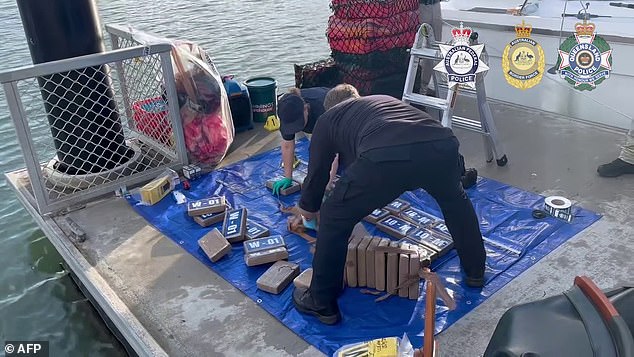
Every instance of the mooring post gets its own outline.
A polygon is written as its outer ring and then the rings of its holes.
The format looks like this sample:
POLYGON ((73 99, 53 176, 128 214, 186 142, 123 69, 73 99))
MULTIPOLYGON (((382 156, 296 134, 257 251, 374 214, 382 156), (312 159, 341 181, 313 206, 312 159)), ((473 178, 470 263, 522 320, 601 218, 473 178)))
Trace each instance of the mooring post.
MULTIPOLYGON (((103 65, 40 77, 38 80, 57 154, 58 161, 57 170, 71 175, 101 172, 116 167, 132 156, 132 150, 126 147, 123 131, 119 118, 107 66, 103 65)), ((93 0, 17 0, 18 6, 32 59, 35 64, 103 52, 104 48, 96 6, 93 0)))

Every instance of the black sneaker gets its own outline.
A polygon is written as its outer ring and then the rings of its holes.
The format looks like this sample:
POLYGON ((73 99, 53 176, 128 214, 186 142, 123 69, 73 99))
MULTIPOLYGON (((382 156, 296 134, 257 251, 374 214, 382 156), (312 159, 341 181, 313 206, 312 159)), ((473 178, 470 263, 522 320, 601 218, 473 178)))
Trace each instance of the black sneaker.
POLYGON ((600 176, 605 177, 616 177, 620 176, 624 174, 634 174, 634 165, 617 158, 613 161, 607 164, 600 165, 597 170, 600 176))
POLYGON ((341 317, 338 306, 336 302, 329 306, 320 306, 316 304, 308 289, 295 288, 293 295, 293 302, 297 310, 302 313, 314 316, 321 322, 329 325, 333 325, 339 322, 341 317))
POLYGON ((464 189, 467 189, 474 186, 477 182, 478 173, 476 169, 474 168, 468 168, 470 169, 466 169, 464 175, 461 177, 461 181, 464 189))

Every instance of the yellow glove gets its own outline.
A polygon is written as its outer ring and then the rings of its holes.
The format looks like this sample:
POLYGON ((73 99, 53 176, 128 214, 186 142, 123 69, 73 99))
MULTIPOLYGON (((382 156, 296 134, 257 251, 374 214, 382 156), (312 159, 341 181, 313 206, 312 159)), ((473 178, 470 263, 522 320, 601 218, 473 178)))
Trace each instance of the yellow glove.
POLYGON ((268 117, 264 126, 265 129, 269 131, 274 131, 279 129, 280 127, 280 122, 276 115, 272 115, 268 117))

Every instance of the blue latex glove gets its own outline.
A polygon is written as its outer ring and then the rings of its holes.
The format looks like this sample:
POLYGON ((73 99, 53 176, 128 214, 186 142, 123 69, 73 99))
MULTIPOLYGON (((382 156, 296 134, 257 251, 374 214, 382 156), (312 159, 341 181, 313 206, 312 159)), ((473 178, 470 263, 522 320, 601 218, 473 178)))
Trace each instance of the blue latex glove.
POLYGON ((285 189, 291 187, 293 182, 292 179, 288 178, 284 178, 275 182, 272 189, 274 195, 279 195, 280 191, 280 190, 285 189))
POLYGON ((310 229, 317 231, 318 230, 317 225, 317 220, 316 218, 309 220, 307 220, 303 215, 302 217, 302 223, 305 228, 310 229))

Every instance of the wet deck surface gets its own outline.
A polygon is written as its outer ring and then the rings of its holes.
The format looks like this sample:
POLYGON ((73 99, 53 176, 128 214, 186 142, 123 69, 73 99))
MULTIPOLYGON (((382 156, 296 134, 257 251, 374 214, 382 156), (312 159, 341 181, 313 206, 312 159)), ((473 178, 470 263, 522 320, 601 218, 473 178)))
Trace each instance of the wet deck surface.
MULTIPOLYGON (((560 293, 570 287, 576 275, 588 275, 603 289, 628 282, 634 267, 634 175, 613 179, 600 178, 596 173, 597 165, 613 160, 618 154, 624 133, 590 126, 572 120, 494 102, 492 110, 510 161, 506 168, 485 162, 482 141, 479 134, 456 129, 468 166, 476 167, 481 175, 541 194, 566 196, 584 207, 604 215, 602 219, 573 238, 516 278, 484 303, 439 335, 441 351, 445 356, 477 356, 482 354, 501 315, 511 306, 560 293)), ((87 241, 72 245, 52 219, 35 218, 59 250, 61 245, 68 248, 66 254, 79 260, 85 258, 85 269, 89 278, 116 295, 108 298, 123 303, 140 324, 131 329, 140 339, 155 340, 170 356, 216 355, 239 356, 312 356, 320 353, 260 308, 251 300, 149 225, 122 200, 113 196, 92 203, 68 215, 86 232, 87 241), (135 330, 140 327, 147 329, 148 335, 135 330)), ((279 145, 279 132, 270 133, 258 128, 238 135, 225 164, 239 160, 279 145)), ((24 183, 18 173, 9 175, 12 185, 25 194, 24 183)), ((456 115, 466 116, 469 107, 456 109, 456 115)))

